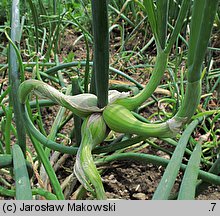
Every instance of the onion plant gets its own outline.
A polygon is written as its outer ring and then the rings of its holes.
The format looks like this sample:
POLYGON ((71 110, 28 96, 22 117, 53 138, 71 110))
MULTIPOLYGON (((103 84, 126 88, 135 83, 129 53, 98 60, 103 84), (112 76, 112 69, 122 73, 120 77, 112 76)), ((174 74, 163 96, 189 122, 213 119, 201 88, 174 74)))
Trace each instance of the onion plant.
MULTIPOLYGON (((22 180, 23 185, 15 184, 16 190, 6 190, 0 186, 0 194, 14 196, 18 199, 31 199, 34 193, 42 194, 49 199, 65 199, 62 189, 48 158, 48 149, 67 154, 76 155, 74 170, 75 175, 84 188, 88 191, 97 199, 106 199, 105 189, 103 185, 101 175, 102 171, 97 168, 101 164, 115 160, 126 159, 137 160, 160 165, 167 166, 160 183, 155 192, 153 199, 168 199, 179 169, 186 170, 183 178, 183 182, 180 188, 178 199, 194 199, 198 178, 210 183, 220 184, 220 176, 199 170, 201 155, 201 143, 197 144, 190 158, 188 165, 182 164, 182 159, 191 134, 202 119, 198 118, 191 122, 200 101, 203 64, 211 33, 219 1, 193 0, 191 20, 189 28, 190 32, 188 45, 187 66, 187 80, 185 92, 175 115, 166 121, 158 123, 153 123, 134 112, 152 96, 164 75, 167 68, 171 51, 183 27, 191 2, 190 0, 183 0, 172 33, 168 35, 169 1, 159 0, 155 1, 149 0, 137 1, 145 14, 152 30, 157 52, 156 61, 152 74, 146 86, 141 89, 139 93, 133 95, 115 90, 109 90, 109 71, 120 73, 109 66, 109 33, 108 0, 91 0, 93 34, 93 50, 94 56, 93 63, 89 63, 88 59, 83 64, 88 67, 93 65, 93 71, 90 77, 88 69, 85 76, 84 93, 79 89, 77 77, 73 78, 72 95, 65 94, 45 82, 52 77, 50 81, 60 83, 61 78, 64 88, 65 84, 59 70, 79 64, 74 62, 60 65, 40 73, 37 79, 25 79, 19 76, 18 69, 23 70, 23 64, 19 50, 19 44, 16 38, 16 32, 19 28, 19 0, 13 0, 11 27, 9 59, 10 86, 11 84, 10 98, 11 102, 9 107, 13 107, 17 132, 17 144, 13 145, 11 155, 9 142, 7 145, 8 151, 0 156, 0 168, 9 167, 14 167, 15 182, 22 180), (55 135, 59 129, 55 124, 49 136, 46 135, 42 128, 36 128, 32 112, 33 100, 31 105, 30 101, 33 94, 40 98, 47 98, 34 103, 36 108, 40 103, 50 105, 60 105, 71 112, 70 118, 74 116, 75 128, 79 132, 81 128, 81 135, 77 140, 77 145, 68 145, 56 142, 55 135), (170 161, 157 156, 134 153, 122 153, 116 151, 148 139, 152 137, 161 139, 172 138, 178 135, 180 139, 170 161), (48 176, 54 193, 31 188, 27 169, 30 165, 25 159, 26 153, 25 132, 23 124, 34 146, 40 161, 43 165, 48 176), (99 146, 114 132, 130 135, 130 139, 117 138, 108 146, 99 146), (91 77, 90 93, 88 93, 88 78, 91 77), (102 159, 97 159, 95 155, 100 153, 104 154, 102 159), (23 164, 19 167, 22 171, 18 172, 18 162, 23 164), (21 193, 26 183, 25 193, 21 193), (114 152, 111 156, 105 154, 114 152), (180 134, 185 127, 184 133, 180 134), (188 194, 189 188, 192 193, 188 194), (57 73, 57 77, 52 75, 57 73)), ((61 120, 65 110, 61 111, 55 121, 58 125, 62 124, 61 120)), ((38 32, 38 22, 36 12, 34 16, 35 32, 38 32)), ((39 48, 38 34, 36 34, 36 52, 39 48)), ((33 2, 29 0, 32 11, 36 10, 33 2)), ((7 116, 13 115, 9 110, 7 116)), ((9 123, 9 127, 12 118, 8 118, 9 123)), ((137 84, 135 80, 128 78, 133 82, 137 84)))

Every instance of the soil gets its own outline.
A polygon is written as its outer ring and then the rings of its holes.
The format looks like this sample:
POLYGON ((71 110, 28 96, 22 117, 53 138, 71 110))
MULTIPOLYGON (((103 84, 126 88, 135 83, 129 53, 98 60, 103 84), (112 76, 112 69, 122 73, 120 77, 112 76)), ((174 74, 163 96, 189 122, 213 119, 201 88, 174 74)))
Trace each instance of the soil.
POLYGON ((152 165, 142 165, 134 163, 130 161, 125 161, 127 162, 114 163, 113 168, 108 169, 103 177, 104 186, 106 190, 108 198, 115 199, 134 199, 147 200, 151 199, 154 192, 160 180, 161 175, 163 170, 161 167, 157 167, 152 165))
MULTIPOLYGON (((125 161, 127 162, 116 163, 114 164, 115 168, 110 168, 105 174, 103 178, 104 184, 108 198, 113 199, 121 199, 142 200, 151 200, 156 188, 159 183, 161 178, 164 171, 164 168, 152 165, 142 165, 131 162, 125 161)), ((199 195, 196 199, 201 200, 220 200, 220 187, 218 186, 211 185, 199 195)), ((171 197, 176 195, 178 190, 181 179, 182 174, 181 172, 177 179, 173 189, 171 193, 171 197)))

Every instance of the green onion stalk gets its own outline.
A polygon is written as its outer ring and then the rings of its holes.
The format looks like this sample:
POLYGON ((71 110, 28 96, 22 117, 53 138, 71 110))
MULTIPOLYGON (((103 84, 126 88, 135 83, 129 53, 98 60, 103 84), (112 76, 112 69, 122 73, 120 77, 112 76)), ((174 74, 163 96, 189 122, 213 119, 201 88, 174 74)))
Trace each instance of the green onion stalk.
MULTIPOLYGON (((81 141, 81 131, 82 119, 78 116, 74 115, 74 131, 76 142, 76 146, 80 146, 79 145, 81 141)), ((72 84, 72 95, 76 95, 81 93, 81 91, 79 81, 77 76, 75 76, 71 78, 72 84)))
POLYGON ((188 71, 187 78, 188 82, 187 84, 185 97, 182 106, 180 110, 177 114, 178 117, 183 118, 187 118, 186 121, 189 121, 194 113, 197 106, 199 102, 201 93, 201 77, 203 60, 206 52, 213 24, 215 16, 217 10, 218 0, 211 1, 205 0, 200 1, 194 0, 193 11, 190 29, 191 29, 190 34, 189 44, 188 59, 188 71))
POLYGON ((81 131, 82 136, 82 140, 79 149, 77 153, 76 160, 74 168, 75 175, 76 175, 78 179, 84 187, 86 189, 96 196, 97 198, 102 200, 107 198, 106 197, 104 189, 100 175, 95 165, 92 155, 92 151, 95 146, 99 144, 104 140, 106 136, 107 128, 105 123, 101 114, 92 114, 92 115, 85 119, 82 126, 82 133, 81 131))
POLYGON ((178 196, 178 200, 191 200, 195 199, 196 189, 197 182, 198 180, 199 168, 202 151, 202 147, 201 143, 198 142, 194 149, 194 150, 190 158, 181 184, 178 196))
POLYGON ((127 98, 123 99, 119 99, 114 103, 121 105, 129 110, 134 110, 146 101, 152 94, 158 86, 164 74, 164 72, 167 66, 168 56, 168 54, 163 51, 159 51, 156 58, 156 63, 153 71, 149 81, 145 88, 138 94, 132 97, 127 98))
POLYGON ((99 108, 101 108, 105 107, 108 103, 108 94, 109 72, 109 39, 108 16, 108 1, 106 0, 93 0, 91 1, 92 9, 93 32, 94 36, 94 75, 93 73, 95 84, 95 93, 96 91, 98 101, 97 102, 99 108))
POLYGON ((159 43, 161 48, 164 50, 166 44, 167 30, 168 16, 169 4, 169 0, 166 1, 162 0, 157 0, 156 3, 157 11, 156 9, 155 17, 157 21, 156 25, 157 29, 156 29, 157 31, 159 43))
POLYGON ((19 95, 21 103, 24 104, 27 99, 27 97, 31 91, 36 94, 42 97, 45 97, 50 99, 55 103, 60 105, 68 109, 78 116, 82 117, 86 117, 91 114, 95 112, 102 112, 100 111, 102 110, 97 107, 97 98, 95 95, 87 93, 83 94, 79 94, 74 96, 71 96, 65 95, 49 85, 41 81, 35 80, 27 80, 22 83, 19 88, 19 95))
POLYGON ((20 84, 21 83, 19 82, 24 80, 24 75, 22 69, 23 65, 19 58, 19 54, 18 49, 15 45, 19 45, 20 39, 20 15, 19 11, 20 11, 19 7, 20 1, 18 0, 13 0, 12 2, 11 15, 11 29, 9 41, 10 42, 9 49, 9 82, 11 87, 10 96, 10 102, 13 107, 15 119, 15 122, 17 131, 18 143, 20 146, 25 157, 26 157, 26 135, 25 131, 23 127, 23 121, 21 113, 21 106, 18 95, 18 89, 20 84), (20 66, 20 71, 19 69, 20 66))

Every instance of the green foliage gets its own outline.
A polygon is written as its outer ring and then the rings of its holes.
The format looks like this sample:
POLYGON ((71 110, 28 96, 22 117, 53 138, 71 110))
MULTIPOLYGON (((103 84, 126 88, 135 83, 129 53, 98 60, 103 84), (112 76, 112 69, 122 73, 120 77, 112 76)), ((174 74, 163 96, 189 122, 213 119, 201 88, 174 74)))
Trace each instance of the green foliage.
POLYGON ((2 0, 0 3, 0 25, 4 25, 8 20, 9 22, 10 17, 10 13, 9 13, 11 5, 10 1, 4 0, 2 0))
MULTIPOLYGON (((33 195, 39 195, 49 199, 69 199, 72 194, 83 199, 88 195, 96 199, 107 199, 101 176, 105 169, 102 165, 117 160, 130 160, 164 166, 166 169, 152 199, 169 199, 171 191, 180 170, 185 171, 179 191, 174 197, 178 199, 194 199, 207 183, 220 184, 218 160, 219 130, 216 126, 220 118, 220 113, 216 94, 220 82, 219 75, 219 65, 215 58, 219 49, 211 46, 217 42, 215 33, 219 30, 219 1, 197 0, 171 0, 167 1, 139 0, 132 1, 108 0, 93 1, 81 0, 28 0, 26 4, 17 0, 10 2, 4 0, 0 2, 0 8, 8 8, 0 11, 1 22, 0 27, 1 42, 0 75, 0 168, 10 181, 4 180, 0 189, 0 195, 22 199, 31 199, 33 195), (67 158, 74 166, 70 167, 72 173, 61 181, 57 168, 67 158), (149 145, 156 151, 160 150, 170 155, 170 160, 151 154, 138 153, 149 145), (61 106, 56 114, 52 110, 52 115, 56 117, 50 129, 46 127, 45 118, 51 118, 50 108, 54 105, 61 106), (162 141, 176 148, 173 152, 160 145, 162 141), (26 142, 26 131, 34 147, 30 150, 26 142), (68 126, 72 121, 71 129, 67 132, 68 126), (77 179, 80 184, 72 184, 77 179), (197 140, 202 134, 203 140, 197 140), (183 157, 189 160, 187 165, 183 157), (30 178, 33 174, 33 169, 35 174, 34 178, 30 178), (209 105, 215 104, 214 108, 209 105)), ((69 171, 65 170, 65 177, 69 171)))

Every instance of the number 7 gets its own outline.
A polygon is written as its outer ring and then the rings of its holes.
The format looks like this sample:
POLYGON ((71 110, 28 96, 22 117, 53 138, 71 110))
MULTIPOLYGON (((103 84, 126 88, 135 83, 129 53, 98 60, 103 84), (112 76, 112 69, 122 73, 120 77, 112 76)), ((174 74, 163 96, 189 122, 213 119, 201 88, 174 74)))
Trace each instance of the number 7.
POLYGON ((211 203, 212 206, 213 204, 211 212, 212 210, 213 212, 216 205, 216 203, 211 203))

